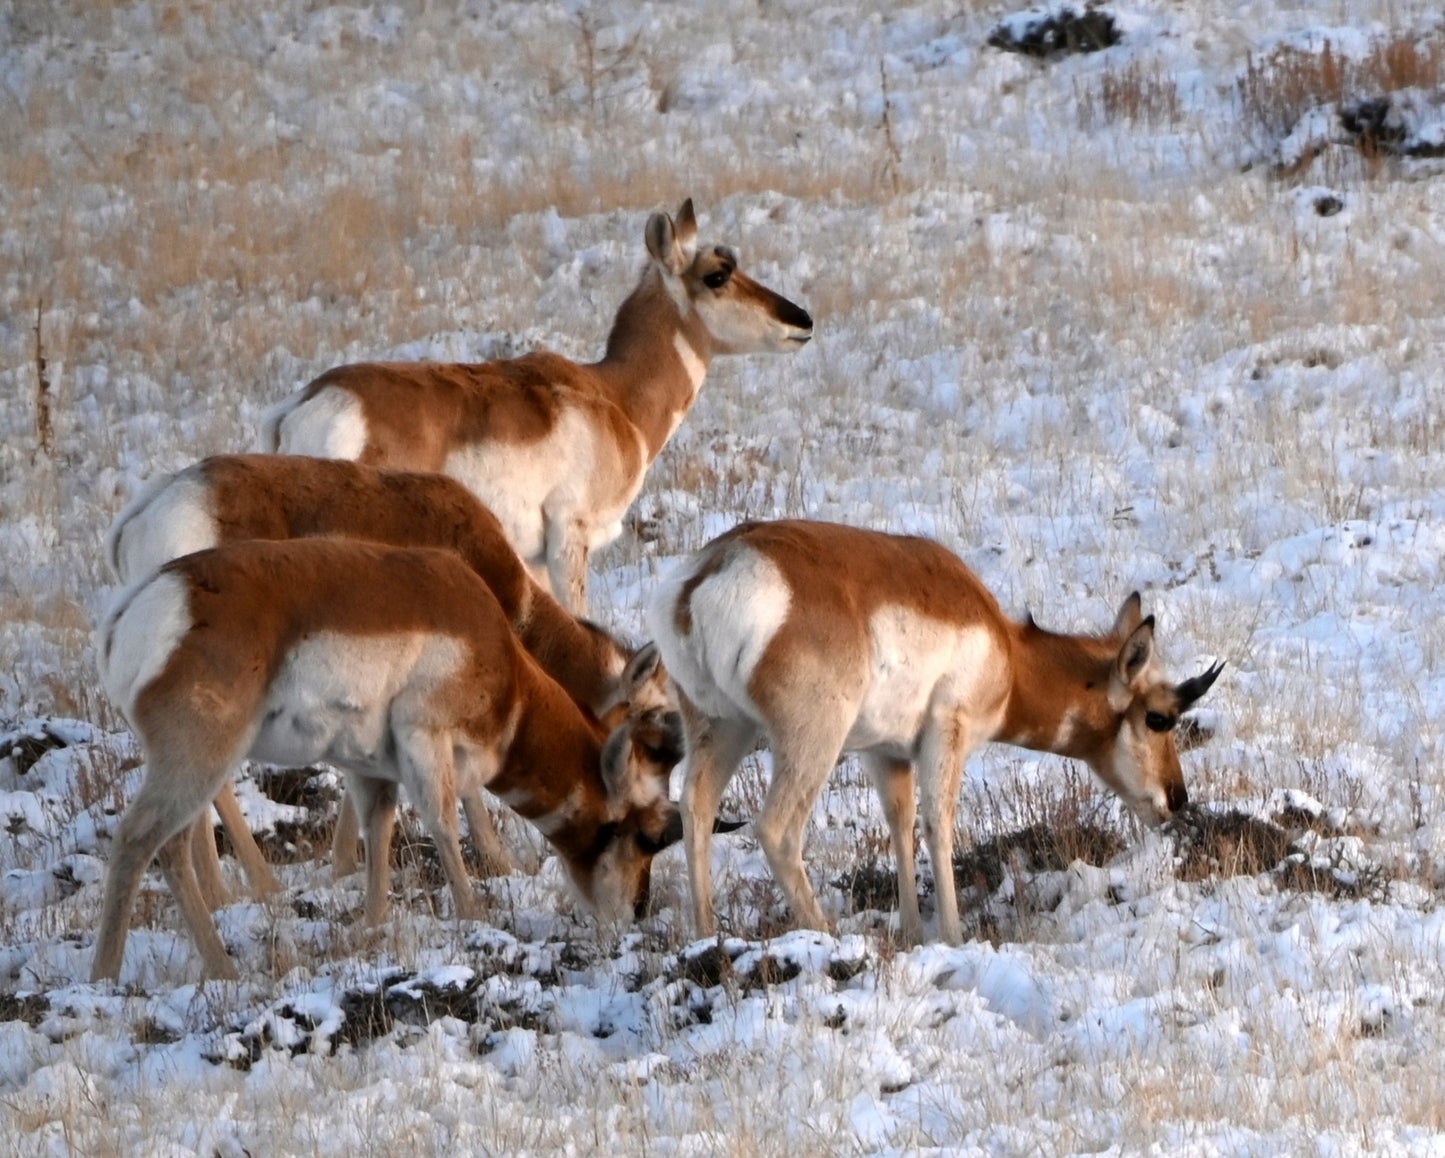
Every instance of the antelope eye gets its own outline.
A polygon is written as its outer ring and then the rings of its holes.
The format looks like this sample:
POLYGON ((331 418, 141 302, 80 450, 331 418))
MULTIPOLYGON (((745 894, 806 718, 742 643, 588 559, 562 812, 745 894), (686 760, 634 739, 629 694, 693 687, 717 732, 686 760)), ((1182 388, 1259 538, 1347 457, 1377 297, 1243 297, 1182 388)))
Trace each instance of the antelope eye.
POLYGON ((1178 718, 1153 711, 1148 711, 1145 716, 1146 726, 1152 731, 1162 733, 1172 730, 1177 722, 1178 718))
POLYGON ((704 276, 703 280, 705 285, 714 290, 720 289, 728 282, 730 275, 730 271, 723 269, 718 269, 704 276))

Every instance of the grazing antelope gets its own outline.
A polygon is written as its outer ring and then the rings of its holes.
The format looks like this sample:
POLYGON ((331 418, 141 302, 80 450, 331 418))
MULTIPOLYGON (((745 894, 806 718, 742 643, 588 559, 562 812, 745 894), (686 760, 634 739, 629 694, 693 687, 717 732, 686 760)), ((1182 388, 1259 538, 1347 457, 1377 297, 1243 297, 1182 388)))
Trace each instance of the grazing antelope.
POLYGON ((882 802, 897 860, 902 934, 910 943, 923 940, 915 874, 913 766, 918 769, 923 825, 935 875, 940 935, 952 944, 961 938, 951 860, 956 799, 965 757, 988 740, 1080 758, 1146 822, 1156 824, 1188 803, 1173 730, 1181 714, 1209 689, 1222 667, 1175 685, 1166 681, 1155 657, 1153 617, 1143 618, 1137 592, 1124 601, 1110 633, 1100 637, 1057 634, 1006 619, 992 595, 958 558, 933 541, 816 522, 745 523, 709 543, 667 577, 648 607, 649 626, 679 692, 689 756, 682 800, 684 837, 697 936, 716 932, 710 877, 710 824, 730 776, 761 734, 775 755, 771 785, 755 825, 760 844, 797 920, 812 928, 827 926, 803 867, 802 840, 808 814, 842 749, 860 752, 882 802))
MULTIPOLYGON (((671 706, 666 678, 651 648, 634 654, 596 625, 575 619, 529 577, 494 515, 457 481, 435 474, 383 470, 348 461, 272 455, 216 455, 154 482, 118 516, 106 538, 106 557, 120 582, 134 582, 170 560, 209 547, 240 540, 336 535, 406 547, 441 547, 455 550, 490 588, 523 645, 574 700, 602 718, 623 703, 635 711, 671 706)), ((227 780, 214 803, 255 892, 274 892, 279 886, 256 845, 227 780)), ((462 797, 469 826, 487 874, 510 872, 510 861, 479 794, 462 797)), ((217 907, 225 897, 210 822, 203 816, 197 825, 196 866, 207 901, 217 907)), ((356 823, 355 812, 343 801, 333 842, 333 867, 339 877, 355 871, 356 823)))
POLYGON ((741 272, 735 251, 723 245, 699 245, 692 201, 687 200, 674 221, 662 212, 651 216, 643 233, 650 264, 619 309, 601 361, 583 366, 548 351, 485 364, 379 363, 345 365, 325 372, 270 412, 265 439, 271 451, 352 459, 379 466, 440 472, 458 479, 496 513, 519 556, 571 612, 585 614, 588 553, 616 539, 623 516, 641 487, 645 471, 691 408, 714 355, 796 351, 811 338, 813 321, 807 312, 741 272))
POLYGON ((454 552, 322 539, 229 544, 176 559, 122 596, 102 627, 97 647, 104 687, 134 727, 147 757, 147 776, 115 831, 91 977, 118 976, 129 919, 145 868, 156 854, 211 976, 236 977, 199 888, 192 861, 191 828, 243 757, 302 764, 323 760, 343 769, 367 837, 366 919, 374 924, 386 916, 389 847, 398 786, 403 785, 437 844, 458 918, 474 917, 479 909, 461 858, 455 810, 458 790, 483 784, 539 829, 560 856, 580 896, 605 920, 634 914, 647 902, 652 857, 681 836, 680 816, 666 794, 670 769, 681 757, 681 728, 675 713, 651 710, 609 732, 547 676, 519 643, 490 589, 454 552))

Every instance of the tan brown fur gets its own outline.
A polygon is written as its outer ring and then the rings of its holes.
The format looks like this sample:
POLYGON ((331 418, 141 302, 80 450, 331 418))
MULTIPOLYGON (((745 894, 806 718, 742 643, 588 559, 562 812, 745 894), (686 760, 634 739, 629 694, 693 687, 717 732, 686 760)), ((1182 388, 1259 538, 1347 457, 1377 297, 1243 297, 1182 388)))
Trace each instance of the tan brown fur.
POLYGON ((1179 713, 1207 691, 1219 668, 1176 686, 1165 681, 1154 658, 1152 618, 1143 619, 1137 594, 1126 599, 1111 630, 1102 636, 1059 635, 1004 617, 995 599, 960 559, 930 540, 814 522, 784 521, 741 525, 710 543, 664 581, 649 609, 649 623, 679 691, 689 751, 683 815, 696 933, 708 937, 716 930, 710 884, 710 835, 723 789, 743 756, 760 737, 768 738, 775 766, 766 801, 755 823, 761 845, 798 921, 816 928, 826 924, 803 867, 802 838, 809 811, 842 750, 859 751, 878 790, 898 858, 902 931, 911 942, 923 935, 914 872, 913 823, 920 814, 934 867, 940 934, 950 942, 960 935, 951 866, 953 822, 963 763, 970 751, 990 739, 1083 759, 1150 824, 1162 820, 1188 802, 1172 729, 1179 713), (914 767, 922 807, 915 807, 914 767))
POLYGON ((342 536, 402 547, 435 547, 455 550, 491 590, 523 645, 578 703, 600 715, 620 699, 619 679, 631 651, 599 628, 573 616, 533 580, 509 544, 498 519, 464 487, 453 479, 429 472, 384 470, 348 461, 272 455, 222 455, 204 460, 193 469, 207 481, 212 493, 219 542, 323 536, 342 536))
MULTIPOLYGON (((320 689, 348 679, 341 704, 323 706, 347 719, 377 716, 386 730, 377 752, 389 752, 438 845, 459 917, 478 912, 457 845, 455 807, 458 789, 476 777, 505 794, 514 808, 535 819, 566 803, 546 829, 582 895, 592 903, 641 905, 649 859, 675 832, 675 808, 666 800, 667 773, 680 754, 656 739, 670 728, 658 711, 611 734, 566 694, 518 643, 491 591, 452 551, 400 550, 341 540, 237 543, 176 559, 125 598, 108 619, 100 642, 107 688, 130 719, 148 756, 148 776, 116 832, 93 971, 94 979, 118 975, 131 907, 145 866, 156 853, 212 975, 235 976, 200 894, 191 860, 191 826, 274 716, 284 728, 287 711, 306 712, 310 698, 294 705, 276 678, 301 643, 320 647, 324 666, 331 640, 382 641, 399 666, 383 672, 317 667, 320 689), (173 640, 153 631, 141 608, 168 607, 172 589, 185 593, 183 629, 173 640), (633 892, 614 898, 613 880, 622 880, 633 892), (608 860, 606 885, 597 875, 608 860)), ((360 799, 368 841, 367 919, 379 920, 386 910, 385 867, 397 784, 371 757, 340 759, 360 799)), ((301 736, 315 735, 315 716, 296 716, 301 736)), ((310 668, 286 669, 305 688, 310 668)))
POLYGON ((711 359, 720 354, 797 350, 811 337, 813 321, 805 311, 739 271, 734 252, 722 246, 699 247, 691 200, 676 215, 653 214, 644 232, 650 263, 618 311, 601 361, 582 365, 548 352, 481 364, 362 363, 330 369, 277 409, 268 420, 268 447, 290 453, 354 456, 371 465, 448 473, 463 480, 496 514, 525 564, 546 581, 563 604, 580 615, 586 607, 586 563, 591 550, 615 538, 623 515, 640 488, 643 475, 694 402, 711 359), (327 410, 329 398, 345 413, 327 410))
MULTIPOLYGON (((278 540, 310 536, 343 536, 400 546, 430 546, 455 550, 492 591, 522 644, 576 701, 599 715, 628 699, 638 710, 668 705, 664 675, 629 687, 623 677, 633 653, 599 627, 576 619, 532 579, 511 548, 496 518, 456 480, 429 473, 385 471, 348 461, 272 455, 222 455, 203 460, 149 489, 145 500, 127 511, 111 534, 111 561, 122 581, 133 580, 186 547, 186 536, 149 522, 176 516, 165 500, 169 490, 199 487, 209 525, 199 539, 218 544, 253 539, 278 540), (153 550, 133 549, 139 541, 153 550)), ((233 845, 258 895, 280 888, 244 823, 229 782, 215 801, 233 845)), ((510 872, 510 859, 480 798, 467 797, 467 817, 486 874, 510 872)), ((202 817, 196 834, 197 868, 207 900, 215 907, 225 898, 208 821, 202 817)), ((332 849, 338 876, 355 871, 356 816, 344 800, 332 849)))

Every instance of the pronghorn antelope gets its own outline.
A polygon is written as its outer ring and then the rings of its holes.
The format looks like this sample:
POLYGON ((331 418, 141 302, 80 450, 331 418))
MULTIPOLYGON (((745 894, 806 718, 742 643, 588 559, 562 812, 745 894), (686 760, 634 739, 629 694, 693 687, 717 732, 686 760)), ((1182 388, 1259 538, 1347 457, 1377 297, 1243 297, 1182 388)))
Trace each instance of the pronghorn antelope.
MULTIPOLYGON (((453 548, 491 589, 521 643, 575 701, 601 717, 625 703, 633 712, 669 705, 667 680, 650 647, 634 653, 595 625, 574 618, 532 580, 509 544, 497 519, 460 483, 441 475, 384 470, 347 461, 272 455, 214 456, 154 482, 117 517, 106 539, 106 556, 122 583, 135 582, 175 557, 237 540, 336 535, 405 547, 453 548)), ((279 886, 256 845, 227 780, 214 803, 255 892, 274 892, 279 886)), ((486 872, 507 873, 511 863, 479 794, 467 793, 462 802, 486 872)), ((210 823, 204 816, 197 824, 196 866, 207 901, 215 908, 225 897, 210 823)), ((333 842, 333 870, 342 877, 356 869, 356 817, 344 801, 333 842)))
POLYGON ((710 831, 725 785, 759 736, 766 736, 775 757, 771 785, 755 825, 760 844, 797 920, 813 929, 827 926, 803 867, 802 840, 809 812, 841 750, 860 752, 881 798, 897 859, 902 935, 911 943, 922 939, 914 860, 914 765, 918 770, 923 830, 933 864, 941 938, 955 944, 961 936, 952 869, 954 815, 964 759, 987 740, 1080 758, 1146 822, 1156 824, 1188 803, 1173 730, 1179 718, 1216 680, 1220 666, 1175 686, 1165 679, 1155 656, 1153 617, 1143 618, 1137 592, 1125 600, 1108 635, 1065 636, 1005 618, 992 595, 958 558, 934 542, 823 523, 785 521, 743 524, 708 544, 667 577, 648 607, 649 626, 680 695, 689 758, 681 807, 696 935, 713 936, 716 926, 711 890, 710 831))
POLYGON ((813 323, 807 312, 741 272, 735 252, 723 245, 699 245, 692 201, 687 200, 675 220, 660 212, 650 218, 643 233, 650 261, 636 287, 619 308, 601 361, 583 366, 548 351, 486 364, 384 363, 346 365, 327 371, 272 411, 267 420, 267 449, 447 474, 458 479, 496 513, 519 556, 569 610, 585 615, 588 553, 616 539, 623 516, 641 487, 644 473, 692 406, 714 355, 798 350, 811 338, 813 323))
POLYGON ((145 867, 156 855, 211 976, 236 977, 198 885, 192 860, 191 828, 243 757, 306 764, 320 759, 344 769, 367 839, 366 918, 374 924, 386 916, 389 846, 398 786, 403 785, 436 842, 458 917, 474 917, 479 909, 461 858, 455 813, 458 790, 484 784, 539 829, 560 856, 578 893, 604 920, 631 916, 647 902, 652 857, 681 836, 680 816, 666 794, 670 769, 681 757, 681 728, 674 713, 653 709, 610 732, 572 700, 523 649, 486 584, 454 552, 321 539, 231 544, 179 558, 122 596, 102 627, 97 646, 104 686, 134 727, 147 757, 147 777, 116 828, 91 975, 95 980, 118 975, 131 912, 145 867))

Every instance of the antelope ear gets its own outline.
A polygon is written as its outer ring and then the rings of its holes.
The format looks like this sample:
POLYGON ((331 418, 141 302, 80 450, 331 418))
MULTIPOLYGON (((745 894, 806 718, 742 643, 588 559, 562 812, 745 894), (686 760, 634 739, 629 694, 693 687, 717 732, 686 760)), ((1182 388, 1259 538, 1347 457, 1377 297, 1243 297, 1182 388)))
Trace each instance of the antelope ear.
POLYGON ((683 203, 675 220, 675 226, 678 244, 690 263, 696 252, 698 230, 693 201, 689 196, 683 203))
POLYGON ((652 710, 617 727, 606 740, 601 753, 600 772, 610 801, 615 805, 645 807, 661 797, 665 798, 670 771, 684 756, 684 736, 680 715, 676 712, 652 710))
MULTIPOLYGON (((649 217, 645 230, 645 242, 650 255, 656 263, 672 276, 680 276, 690 265, 695 254, 696 236, 696 223, 692 220, 690 237, 665 214, 658 212, 649 217)), ((683 208, 687 209, 690 205, 689 201, 683 208)))
POLYGON ((635 652, 625 665, 622 676, 623 687, 627 689, 628 699, 635 700, 637 691, 642 685, 655 679, 660 671, 661 663, 660 652, 655 642, 650 642, 645 644, 635 652))
POLYGON ((1111 708, 1120 712, 1125 712, 1133 698, 1135 683, 1148 667, 1153 656, 1154 618, 1150 616, 1138 624, 1125 640, 1114 662, 1108 694, 1111 708))
POLYGON ((1185 711, 1206 694, 1216 681, 1224 666, 1224 661, 1218 661, 1204 672, 1181 682, 1175 687, 1180 712, 1185 711))
POLYGON ((625 723, 611 732, 603 747, 600 760, 600 771, 609 799, 615 802, 626 799, 628 788, 628 774, 631 751, 632 731, 630 724, 625 723))
POLYGON ((1114 637, 1122 639, 1130 635, 1142 623, 1142 600, 1139 592, 1135 591, 1128 596, 1121 605, 1116 617, 1112 632, 1114 637))

